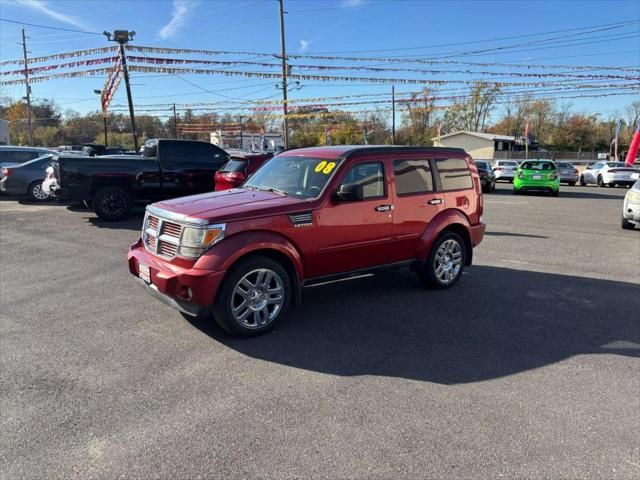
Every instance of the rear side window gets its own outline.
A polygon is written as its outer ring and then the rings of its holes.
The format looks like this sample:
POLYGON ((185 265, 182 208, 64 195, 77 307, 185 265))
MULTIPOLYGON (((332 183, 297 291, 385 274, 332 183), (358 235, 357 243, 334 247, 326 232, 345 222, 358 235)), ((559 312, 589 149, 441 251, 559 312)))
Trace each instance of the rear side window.
POLYGON ((405 195, 421 193, 425 193, 433 191, 433 179, 430 164, 428 160, 394 160, 393 165, 397 195, 405 195))
POLYGON ((227 154, 221 149, 211 144, 191 142, 172 142, 170 141, 160 145, 160 154, 162 158, 170 161, 196 163, 204 164, 208 167, 219 168, 228 158, 227 154))
POLYGON ((437 159, 436 161, 441 185, 443 190, 450 190, 467 189, 472 188, 473 184, 470 170, 466 161, 461 158, 451 158, 447 159, 437 159))
POLYGON ((219 169, 220 172, 240 173, 244 173, 245 170, 248 164, 247 160, 235 159, 232 158, 219 169))

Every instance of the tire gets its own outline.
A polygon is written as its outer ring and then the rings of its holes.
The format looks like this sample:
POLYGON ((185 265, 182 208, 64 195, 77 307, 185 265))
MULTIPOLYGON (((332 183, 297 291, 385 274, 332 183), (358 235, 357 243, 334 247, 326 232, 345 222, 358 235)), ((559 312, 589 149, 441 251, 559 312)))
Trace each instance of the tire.
POLYGON ((292 293, 291 280, 284 267, 278 262, 270 258, 262 256, 252 256, 239 261, 230 271, 223 281, 223 285, 217 296, 213 310, 214 318, 221 327, 232 335, 243 337, 250 337, 259 335, 273 328, 285 317, 291 301, 292 293), (268 290, 281 292, 279 296, 275 293, 268 294, 268 290), (269 297, 274 294, 273 300, 269 297))
POLYGON ((558 191, 552 191, 552 196, 554 197, 558 197, 560 192, 559 193, 559 189, 558 191))
POLYGON ((581 186, 586 186, 587 184, 583 176, 581 175, 579 178, 579 182, 581 186))
POLYGON ((568 185, 571 186, 575 186, 576 182, 568 182, 568 185))
POLYGON ((91 201, 85 200, 84 201, 83 199, 82 204, 87 210, 93 210, 92 207, 91 201))
POLYGON ((426 260, 423 267, 418 273, 421 282, 425 287, 433 289, 444 289, 449 288, 456 284, 459 279, 462 275, 466 261, 467 255, 465 243, 460 236, 452 232, 445 232, 436 239, 426 260))
POLYGON ((131 198, 130 194, 120 187, 106 187, 99 190, 94 196, 91 203, 93 211, 102 219, 106 221, 118 221, 124 219, 131 209, 131 198))
POLYGON ((597 178, 597 186, 601 188, 606 186, 606 185, 603 181, 603 179, 601 175, 600 174, 597 178))
POLYGON ((623 217, 622 216, 621 223, 621 227, 624 229, 629 230, 633 230, 635 229, 635 225, 627 220, 623 217))
POLYGON ((31 183, 28 188, 27 193, 31 201, 40 202, 50 200, 50 196, 42 190, 42 180, 38 180, 31 183))
POLYGON ((521 191, 517 189, 514 188, 513 190, 513 194, 516 195, 520 195, 521 193, 521 191))

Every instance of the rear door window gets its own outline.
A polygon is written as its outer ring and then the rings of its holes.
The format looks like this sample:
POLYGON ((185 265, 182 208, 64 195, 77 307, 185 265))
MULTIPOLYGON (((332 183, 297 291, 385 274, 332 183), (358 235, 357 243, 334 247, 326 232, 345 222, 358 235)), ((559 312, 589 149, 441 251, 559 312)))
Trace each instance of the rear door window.
POLYGON ((430 164, 428 160, 394 160, 393 165, 397 196, 425 193, 433 191, 433 178, 430 164))
POLYGON ((450 158, 446 159, 436 159, 437 168, 442 190, 455 190, 472 188, 473 184, 470 170, 466 161, 461 158, 450 158))

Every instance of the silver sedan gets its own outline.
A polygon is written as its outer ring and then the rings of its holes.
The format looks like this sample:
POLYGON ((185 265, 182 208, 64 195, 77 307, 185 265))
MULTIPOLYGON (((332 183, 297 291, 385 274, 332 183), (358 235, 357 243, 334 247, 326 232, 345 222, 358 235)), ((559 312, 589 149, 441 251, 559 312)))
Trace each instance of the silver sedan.
POLYGON ((561 162, 555 162, 557 167, 560 178, 561 183, 566 183, 571 186, 575 185, 578 181, 579 177, 579 171, 569 162, 559 161, 561 162))

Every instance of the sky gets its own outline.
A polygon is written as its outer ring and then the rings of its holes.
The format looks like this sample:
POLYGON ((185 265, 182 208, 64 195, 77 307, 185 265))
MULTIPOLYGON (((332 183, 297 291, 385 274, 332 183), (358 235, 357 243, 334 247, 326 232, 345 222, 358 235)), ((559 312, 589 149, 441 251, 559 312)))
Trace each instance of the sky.
MULTIPOLYGON (((640 1, 587 0, 577 1, 486 1, 284 0, 287 53, 430 58, 452 55, 448 58, 487 62, 640 67, 640 1), (574 37, 572 41, 545 43, 469 55, 474 51, 562 36, 578 28, 637 21, 621 28, 574 37)), ((99 33, 105 30, 124 29, 137 31, 133 44, 162 47, 276 53, 280 51, 279 2, 269 0, 0 0, 0 18, 18 22, 99 33)), ((133 73, 132 92, 136 106, 159 103, 178 103, 279 98, 277 80, 203 75, 170 75, 133 73)), ((34 100, 53 99, 63 111, 70 109, 82 113, 99 109, 99 97, 92 92, 104 86, 105 76, 59 79, 31 85, 34 100)), ((62 31, 25 25, 30 57, 111 45, 103 35, 62 31)), ((288 94, 292 99, 388 92, 391 85, 371 85, 358 82, 333 82, 303 81, 288 94)), ((606 117, 640 97, 637 90, 631 95, 569 100, 576 111, 599 113, 606 117)), ((0 61, 21 58, 21 25, 0 21, 0 61)), ((377 73, 352 71, 319 73, 370 77, 425 78, 411 73, 377 73)), ((0 97, 16 99, 24 95, 24 85, 12 85, 0 88, 0 97)), ((428 78, 468 79, 474 76, 446 73, 428 78)), ((113 105, 124 105, 126 100, 124 88, 119 88, 113 105)), ((441 87, 449 93, 465 93, 464 85, 441 87)), ((396 92, 418 90, 418 85, 397 85, 396 92)), ((233 59, 264 61, 249 55, 235 55, 233 59)), ((192 68, 220 68, 196 65, 192 68)), ((367 64, 383 66, 379 61, 367 64)), ((21 67, 1 67, 5 70, 21 67)))

